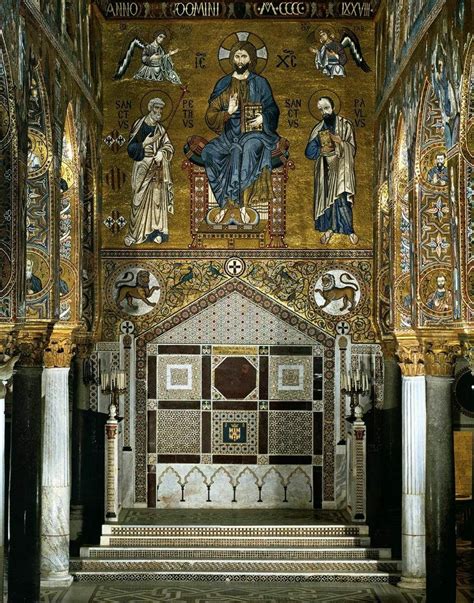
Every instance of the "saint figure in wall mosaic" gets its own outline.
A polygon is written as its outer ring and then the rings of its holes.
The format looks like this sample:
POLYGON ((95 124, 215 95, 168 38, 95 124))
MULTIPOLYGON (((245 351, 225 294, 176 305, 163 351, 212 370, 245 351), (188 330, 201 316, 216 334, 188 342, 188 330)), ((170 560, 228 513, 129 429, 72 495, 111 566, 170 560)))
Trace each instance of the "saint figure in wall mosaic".
POLYGON ((334 100, 328 96, 322 96, 317 103, 322 119, 314 127, 309 138, 305 153, 307 158, 315 161, 314 168, 314 217, 316 230, 324 233, 321 238, 322 244, 328 244, 334 233, 348 235, 352 244, 356 244, 359 239, 353 228, 353 206, 355 191, 355 160, 356 148, 354 128, 351 122, 336 113, 334 100))
POLYGON ((139 119, 133 124, 127 149, 129 157, 134 161, 131 180, 133 196, 129 225, 129 229, 124 241, 126 245, 139 244, 147 241, 161 243, 168 240, 168 213, 174 213, 174 193, 171 172, 171 161, 174 153, 174 149, 166 131, 160 121, 165 103, 162 99, 157 97, 150 100, 148 104, 149 114, 139 119))

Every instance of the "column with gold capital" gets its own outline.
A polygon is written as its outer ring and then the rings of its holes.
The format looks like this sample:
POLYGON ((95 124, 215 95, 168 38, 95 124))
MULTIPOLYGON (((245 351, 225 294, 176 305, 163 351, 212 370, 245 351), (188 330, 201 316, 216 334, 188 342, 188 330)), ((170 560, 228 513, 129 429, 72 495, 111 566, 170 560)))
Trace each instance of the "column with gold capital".
POLYGON ((461 349, 457 341, 449 340, 439 335, 435 339, 425 342, 426 389, 427 421, 426 466, 426 527, 427 601, 454 601, 456 597, 456 581, 455 506, 454 456, 452 421, 452 391, 455 358, 460 355, 461 349))
POLYGON ((420 589, 426 587, 425 537, 425 455, 426 433, 426 397, 424 360, 422 347, 416 339, 399 341, 397 354, 402 374, 402 575, 398 586, 402 588, 420 589))
POLYGON ((43 464, 42 483, 41 562, 41 585, 51 587, 67 587, 72 583, 72 577, 69 572, 70 504, 70 440, 69 417, 69 393, 68 380, 73 348, 71 336, 53 335, 44 353, 45 370, 43 375, 44 397, 43 464))
POLYGON ((43 327, 34 328, 31 324, 27 330, 19 332, 16 339, 15 352, 20 354, 13 377, 11 445, 10 512, 10 539, 8 573, 8 595, 10 601, 39 601, 40 597, 41 494, 43 406, 42 393, 43 353, 48 337, 43 327))

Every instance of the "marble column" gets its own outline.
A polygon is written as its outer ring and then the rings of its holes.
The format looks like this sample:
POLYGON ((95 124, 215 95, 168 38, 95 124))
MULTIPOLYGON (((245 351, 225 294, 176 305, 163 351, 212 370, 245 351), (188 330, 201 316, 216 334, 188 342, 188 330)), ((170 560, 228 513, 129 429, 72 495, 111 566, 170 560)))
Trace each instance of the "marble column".
POLYGON ((22 345, 22 356, 13 378, 13 389, 11 447, 10 512, 10 539, 8 573, 8 600, 12 603, 32 603, 40 600, 40 554, 41 532, 41 467, 43 412, 42 395, 42 357, 41 341, 37 341, 38 349, 26 343, 22 345))
POLYGON ((444 345, 438 340, 435 347, 429 345, 426 355, 427 425, 426 466, 426 529, 427 601, 455 602, 456 598, 456 565, 454 452, 452 422, 452 399, 453 365, 456 354, 460 349, 455 346, 444 345))
POLYGON ((71 357, 71 340, 52 340, 45 352, 44 387, 45 397, 42 486, 41 492, 42 502, 41 541, 41 585, 54 588, 68 587, 73 579, 69 572, 69 534, 70 502, 70 442, 69 419, 69 395, 68 380, 71 357))
POLYGON ((425 481, 426 413, 426 390, 422 352, 416 341, 411 347, 405 347, 398 350, 402 375, 402 575, 398 586, 402 588, 423 589, 426 583, 425 532, 425 481))

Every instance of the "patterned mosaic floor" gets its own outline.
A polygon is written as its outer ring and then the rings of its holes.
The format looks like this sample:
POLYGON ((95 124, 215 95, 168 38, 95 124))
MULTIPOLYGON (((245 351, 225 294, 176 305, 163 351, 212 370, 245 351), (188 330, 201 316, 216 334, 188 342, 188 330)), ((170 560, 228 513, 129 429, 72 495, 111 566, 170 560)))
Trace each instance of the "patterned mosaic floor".
MULTIPOLYGON (((291 584, 261 583, 235 583, 230 584, 207 582, 144 582, 139 584, 135 583, 85 584, 75 583, 66 591, 42 590, 41 602, 48 603, 147 603, 166 601, 176 601, 190 603, 245 603, 257 601, 263 603, 279 603, 316 601, 349 603, 354 602, 411 603, 425 603, 426 599, 422 592, 405 592, 391 585, 325 584, 295 583, 291 584)), ((474 548, 467 542, 458 542, 458 564, 457 579, 458 587, 456 603, 472 603, 474 599, 474 548)))
POLYGON ((244 509, 240 510, 222 509, 211 509, 207 510, 197 509, 166 509, 162 510, 156 509, 124 509, 120 516, 118 524, 139 525, 274 525, 343 524, 351 523, 349 517, 340 511, 331 511, 279 509, 244 509))
POLYGON ((303 603, 310 601, 333 602, 337 601, 347 603, 357 602, 422 603, 426 598, 421 594, 403 593, 395 587, 386 585, 365 586, 357 585, 333 585, 315 586, 305 583, 285 585, 255 583, 251 584, 193 583, 162 582, 157 584, 144 583, 140 584, 123 583, 118 585, 110 584, 85 587, 75 583, 64 596, 57 598, 42 598, 42 601, 68 603, 116 603, 177 601, 191 603, 246 603, 250 602, 275 603, 287 603, 291 601, 303 603))

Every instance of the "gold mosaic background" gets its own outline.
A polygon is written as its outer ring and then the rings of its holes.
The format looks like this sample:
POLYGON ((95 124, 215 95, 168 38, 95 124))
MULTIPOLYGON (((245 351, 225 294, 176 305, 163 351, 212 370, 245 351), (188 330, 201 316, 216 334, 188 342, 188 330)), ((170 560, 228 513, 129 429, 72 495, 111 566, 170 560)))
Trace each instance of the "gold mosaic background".
MULTIPOLYGON (((189 135, 198 135, 211 139, 215 135, 208 130, 204 119, 208 98, 216 82, 223 74, 217 59, 218 47, 229 34, 241 30, 256 33, 266 44, 269 58, 262 75, 270 81, 275 99, 280 109, 279 135, 290 140, 290 156, 297 169, 290 171, 287 195, 287 230, 286 241, 290 248, 322 248, 319 232, 315 232, 313 214, 313 178, 314 162, 305 158, 304 151, 311 130, 319 119, 311 116, 307 103, 313 94, 335 94, 340 100, 340 115, 352 121, 355 127, 357 149, 356 158, 356 193, 354 207, 354 228, 359 237, 358 248, 369 248, 372 244, 372 203, 374 84, 375 69, 373 23, 366 21, 323 22, 335 28, 337 42, 344 27, 348 27, 359 37, 364 57, 373 70, 367 74, 358 68, 347 50, 346 77, 331 78, 316 69, 308 37, 322 22, 254 21, 189 21, 169 22, 148 20, 141 22, 103 22, 104 68, 104 137, 115 129, 128 141, 131 124, 143 114, 141 107, 153 96, 150 92, 176 103, 181 93, 180 87, 170 83, 134 80, 133 76, 141 65, 141 51, 138 47, 123 79, 114 82, 113 75, 131 40, 135 37, 149 44, 156 30, 165 27, 171 33, 163 44, 165 51, 176 48, 181 50, 173 58, 176 71, 189 89, 186 100, 193 100, 192 117, 184 115, 182 102, 168 131, 175 149, 172 169, 175 191, 175 213, 169 217, 170 241, 162 244, 146 243, 131 248, 135 250, 147 249, 186 248, 190 242, 190 201, 188 175, 180 168, 185 156, 182 149, 189 135), (296 66, 287 68, 277 65, 292 50, 296 66), (297 115, 289 113, 288 103, 302 101, 297 115), (205 68, 196 68, 196 53, 205 54, 205 68), (183 122, 186 117, 193 120, 193 127, 184 127, 183 122), (291 127, 290 120, 298 119, 298 127, 291 127), (360 111, 357 125, 356 107, 360 111)), ((128 157, 125 143, 115 152, 103 142, 102 166, 104 178, 112 168, 119 168, 125 175, 125 181, 119 190, 114 190, 104 181, 102 216, 102 246, 106 248, 123 248, 127 226, 115 234, 103 224, 103 220, 116 209, 128 222, 131 198, 130 178, 133 161, 128 157)), ((352 247, 348 237, 335 234, 328 248, 352 247)), ((226 245, 225 241, 213 241, 205 246, 222 247, 226 245)), ((238 241, 237 247, 255 246, 255 242, 238 241)))

